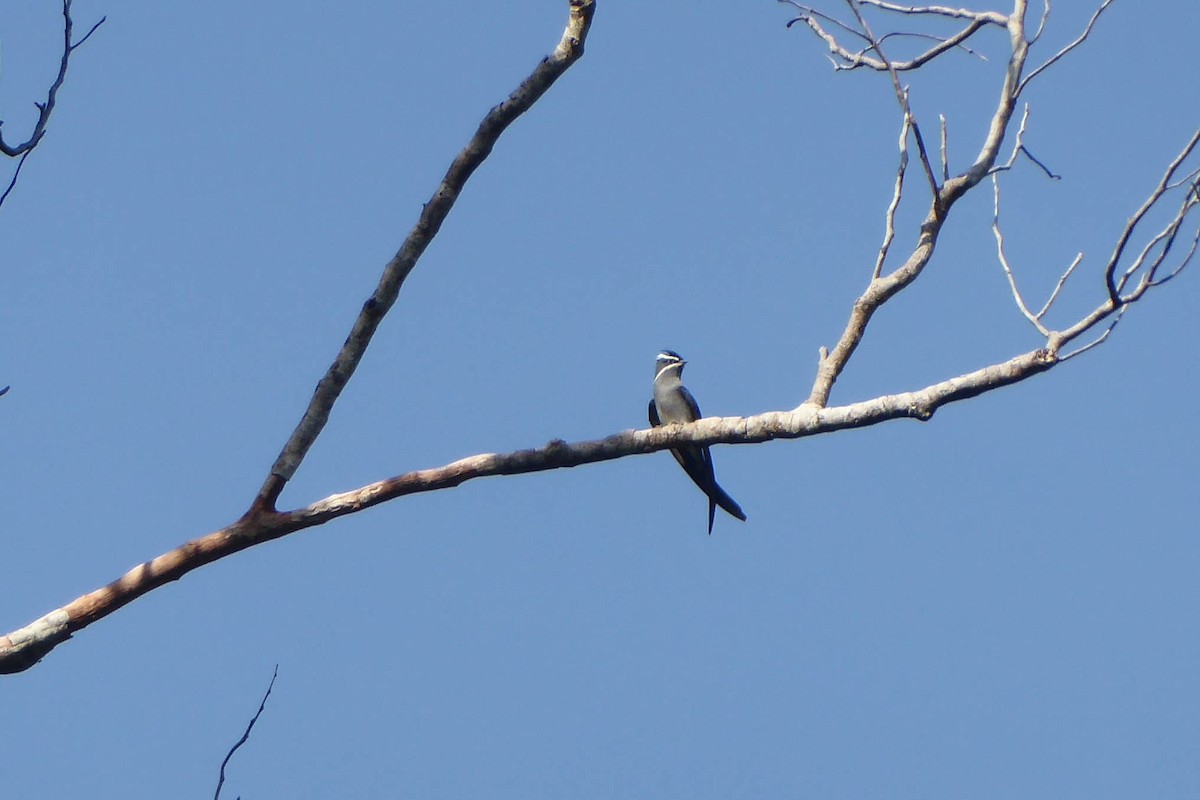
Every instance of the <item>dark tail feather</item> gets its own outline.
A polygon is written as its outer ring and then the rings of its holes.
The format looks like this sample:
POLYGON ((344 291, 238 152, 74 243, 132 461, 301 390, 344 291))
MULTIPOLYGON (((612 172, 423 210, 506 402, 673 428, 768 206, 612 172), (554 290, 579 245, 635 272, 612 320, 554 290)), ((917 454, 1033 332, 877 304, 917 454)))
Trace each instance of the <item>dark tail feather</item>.
POLYGON ((713 513, 712 504, 714 503, 718 505, 725 511, 736 518, 742 521, 746 521, 746 516, 736 501, 718 485, 714 481, 711 486, 711 491, 709 492, 710 502, 710 534, 711 532, 711 518, 713 513))
POLYGON ((716 502, 710 497, 709 499, 708 522, 708 533, 711 537, 714 522, 716 506, 716 502))

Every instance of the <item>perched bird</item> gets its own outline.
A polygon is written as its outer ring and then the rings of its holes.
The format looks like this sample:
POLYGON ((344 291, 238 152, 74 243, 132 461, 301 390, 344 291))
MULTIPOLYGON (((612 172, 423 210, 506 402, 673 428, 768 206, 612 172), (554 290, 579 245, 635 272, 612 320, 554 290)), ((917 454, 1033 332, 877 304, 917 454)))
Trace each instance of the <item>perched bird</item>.
MULTIPOLYGON (((702 418, 697 402, 681 381, 681 374, 686 362, 679 354, 665 349, 657 355, 652 397, 648 411, 649 421, 652 427, 675 423, 688 423, 702 418)), ((731 515, 742 521, 747 517, 737 503, 717 484, 709 447, 688 445, 670 451, 688 475, 709 498, 708 533, 712 533, 715 509, 718 505, 731 515)))

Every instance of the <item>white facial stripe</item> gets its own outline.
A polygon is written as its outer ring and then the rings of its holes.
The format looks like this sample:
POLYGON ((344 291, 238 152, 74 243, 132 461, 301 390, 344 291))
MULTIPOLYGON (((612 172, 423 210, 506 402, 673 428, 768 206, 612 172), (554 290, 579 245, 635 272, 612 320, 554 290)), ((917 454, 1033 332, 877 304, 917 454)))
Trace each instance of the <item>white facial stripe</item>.
POLYGON ((676 368, 681 368, 683 363, 680 361, 674 361, 665 365, 657 371, 654 381, 656 381, 667 371, 676 368))

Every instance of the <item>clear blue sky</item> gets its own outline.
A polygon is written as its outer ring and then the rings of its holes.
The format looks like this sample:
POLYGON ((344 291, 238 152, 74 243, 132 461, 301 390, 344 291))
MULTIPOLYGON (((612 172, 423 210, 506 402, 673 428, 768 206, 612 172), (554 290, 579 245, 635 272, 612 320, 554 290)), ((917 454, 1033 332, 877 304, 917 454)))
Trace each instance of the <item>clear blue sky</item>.
MULTIPOLYGON (((714 449, 718 477, 750 515, 744 525, 722 515, 708 538, 703 499, 666 453, 414 496, 232 557, 151 594, 81 633, 29 672, 0 681, 0 759, 6 797, 209 797, 220 761, 255 709, 275 663, 280 674, 263 719, 230 767, 226 798, 1193 798, 1200 794, 1200 514, 1196 512, 1197 266, 1130 313, 1107 345, 1040 378, 939 412, 930 423, 903 422, 810 440, 714 449)), ((476 122, 559 40, 567 3, 142 3, 78 0, 79 29, 106 13, 109 21, 77 55, 50 131, 0 215, 0 384, 14 387, 0 402, 0 628, 7 632, 243 512, 387 261, 476 122)), ((499 142, 420 264, 282 503, 290 507, 391 475, 468 456, 643 428, 655 352, 673 347, 691 361, 685 377, 707 414, 734 415, 794 407, 808 395, 818 346, 832 345, 870 272, 895 167, 898 112, 880 75, 833 74, 820 44, 773 2, 601 3, 585 57, 499 142)), ((1078 250, 1086 256, 1057 324, 1100 299, 1096 271, 1117 232, 1197 125, 1196 2, 1118 0, 1084 48, 1034 86, 1028 145, 1064 179, 1051 183, 1025 163, 1005 185, 1010 254, 1032 297, 1044 293, 1078 250)), ((993 254, 989 187, 960 207, 928 274, 878 316, 831 400, 837 404, 919 387, 1039 346, 1014 307, 993 254)), ((57 57, 58 9, 47 3, 7 3, 0 15, 0 105, 9 137, 25 129, 57 57)), ((956 55, 912 81, 915 108, 932 138, 937 113, 947 114, 953 165, 975 154, 1001 62, 956 55)), ((1043 57, 1078 32, 1090 3, 1056 4, 1043 57)), ((1004 38, 993 32, 977 46, 997 57, 1004 38)))

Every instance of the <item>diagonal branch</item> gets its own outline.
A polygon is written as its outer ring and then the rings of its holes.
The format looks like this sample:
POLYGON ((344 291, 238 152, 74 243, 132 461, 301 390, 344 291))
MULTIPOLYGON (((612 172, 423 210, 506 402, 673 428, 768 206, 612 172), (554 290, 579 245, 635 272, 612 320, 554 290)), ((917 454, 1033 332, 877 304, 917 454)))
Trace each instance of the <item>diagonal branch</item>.
POLYGON ((214 800, 218 800, 225 781, 225 771, 228 764, 237 750, 248 741, 253 728, 264 711, 278 673, 278 664, 276 664, 273 674, 257 711, 253 716, 243 734, 227 753, 219 769, 219 777, 214 796, 214 800))
POLYGON ((32 149, 27 149, 20 156, 13 174, 7 186, 0 195, 0 206, 2 206, 9 196, 15 187, 26 160, 32 151, 32 149))
POLYGON ((911 118, 905 115, 899 140, 900 158, 895 181, 893 195, 885 213, 885 228, 884 237, 878 252, 875 266, 872 273, 872 280, 877 280, 881 274, 895 234, 895 215, 903 196, 904 180, 906 174, 908 162, 908 135, 911 124, 911 118))
POLYGON ((35 104, 39 111, 39 115, 32 132, 26 140, 18 144, 10 144, 6 142, 0 128, 0 152, 9 157, 21 156, 36 147, 44 135, 48 123, 55 106, 58 92, 64 83, 69 64, 71 54, 79 47, 107 20, 103 17, 77 42, 72 42, 73 26, 71 11, 72 0, 63 0, 62 13, 64 18, 63 35, 63 48, 58 72, 48 91, 46 100, 35 104))
POLYGON ((249 514, 272 510, 286 483, 291 479, 328 420, 332 407, 353 374, 379 325, 396 300, 402 285, 442 225, 470 176, 486 158, 505 129, 536 102, 569 67, 583 55, 585 41, 595 8, 595 0, 569 0, 569 19, 561 40, 551 55, 545 58, 508 98, 488 112, 472 138, 455 159, 401 247, 385 267, 375 292, 365 303, 340 351, 317 386, 305 412, 277 458, 251 506, 249 514))
POLYGON ((997 176, 994 171, 992 175, 993 189, 993 208, 992 229, 996 244, 998 260, 1006 277, 1012 294, 1020 312, 1035 328, 1043 336, 1048 337, 1050 332, 1041 321, 1040 315, 1036 315, 1029 310, 1020 292, 1005 252, 1003 234, 1000 227, 1000 190, 997 176))
POLYGON ((682 444, 746 444, 798 438, 873 425, 896 419, 929 420, 937 409, 1028 378, 1052 368, 1057 362, 1055 354, 1042 349, 910 392, 884 396, 840 407, 820 408, 805 405, 791 411, 768 412, 749 417, 707 418, 693 423, 622 432, 600 440, 571 443, 556 439, 543 447, 503 454, 479 454, 436 468, 406 473, 323 499, 302 508, 286 512, 265 511, 188 542, 134 568, 106 586, 84 595, 0 639, 0 674, 23 672, 75 633, 138 598, 202 566, 245 549, 407 495, 451 488, 482 477, 523 474, 577 466, 675 448, 682 444))
MULTIPOLYGON (((1199 128, 1168 167, 1163 177, 1139 209, 1122 229, 1113 252, 1105 266, 1103 276, 1107 291, 1104 301, 1064 330, 1051 332, 1045 345, 1053 353, 1061 353, 1064 345, 1093 332, 1106 323, 1105 330, 1093 341, 1059 357, 1060 363, 1083 353, 1105 342, 1129 307, 1143 298, 1150 289, 1161 285, 1182 271, 1194 257, 1200 244, 1200 223, 1192 235, 1190 244, 1173 269, 1161 278, 1157 277, 1185 222, 1193 210, 1200 207, 1200 186, 1195 183, 1199 168, 1190 172, 1187 180, 1172 180, 1182 163, 1195 152, 1200 141, 1199 128), (1152 211, 1160 208, 1172 192, 1181 188, 1185 191, 1178 210, 1160 231, 1152 236, 1118 283, 1114 275, 1126 247, 1141 221, 1152 211), (1126 294, 1121 294, 1128 282, 1140 269, 1143 273, 1134 289, 1126 294), (1146 261, 1154 247, 1160 248, 1147 267, 1146 261)), ((1082 258, 1078 256, 1058 282, 1039 318, 1054 300, 1066 279, 1082 258)))
POLYGON ((1120 289, 1115 280, 1115 272, 1130 239, 1144 218, 1172 188, 1174 175, 1183 163, 1187 159, 1200 143, 1200 129, 1198 129, 1189 141, 1168 167, 1161 180, 1142 205, 1127 222, 1120 235, 1104 270, 1105 281, 1110 302, 1115 305, 1120 303, 1119 293, 1120 289))
MULTIPOLYGON (((1111 4, 1114 0, 1104 0, 1093 14, 1082 33, 1077 38, 1061 49, 1053 56, 1044 63, 1030 72, 1020 83, 1017 88, 1018 95, 1023 91, 1028 83, 1080 45, 1089 37, 1094 26, 1101 15, 1111 4)), ((1033 39, 1039 38, 1049 12, 1049 2, 1045 4, 1042 21, 1033 39)))
MULTIPOLYGON (((822 350, 815 378, 806 404, 822 407, 826 405, 833 386, 859 345, 874 314, 884 304, 918 278, 932 258, 940 232, 957 200, 977 185, 995 165, 1000 148, 1013 116, 1016 104, 1016 90, 1028 53, 1024 24, 1027 0, 1014 0, 1014 12, 1006 18, 1012 50, 1005 71, 999 99, 983 143, 971 166, 938 185, 914 122, 914 133, 927 177, 934 190, 929 209, 920 227, 917 243, 903 264, 889 274, 873 277, 866 289, 855 301, 843 332, 832 350, 822 350)), ((907 116, 907 100, 893 72, 893 88, 898 91, 907 116)), ((855 0, 847 0, 856 13, 855 0)))
POLYGON ((845 0, 871 45, 886 68, 889 75, 898 101, 912 130, 924 171, 934 197, 938 195, 938 183, 933 171, 918 123, 911 111, 906 88, 901 86, 896 68, 883 52, 881 44, 860 12, 857 5, 858 0, 845 0))
POLYGON ((802 14, 787 23, 787 27, 802 21, 843 63, 834 60, 835 70, 852 70, 863 67, 882 72, 913 71, 951 49, 961 49, 972 55, 980 55, 966 46, 964 42, 988 24, 1004 26, 1006 18, 993 12, 968 12, 961 10, 957 13, 945 14, 925 8, 896 6, 871 0, 854 0, 850 6, 859 23, 861 31, 835 18, 793 0, 778 0, 796 7, 802 14), (929 34, 891 32, 878 39, 872 37, 856 6, 860 2, 882 8, 914 14, 935 14, 972 20, 963 28, 948 38, 929 34), (903 61, 890 61, 881 55, 877 59, 865 54, 872 49, 880 53, 878 45, 894 36, 907 36, 931 39, 937 43, 918 55, 903 61), (823 20, 867 42, 867 47, 854 52, 840 43, 835 35, 827 32, 818 20, 823 20))
MULTIPOLYGON (((933 256, 939 234, 954 203, 993 172, 1001 144, 1010 128, 1029 47, 1024 28, 1027 0, 1014 0, 1014 10, 1006 22, 1012 47, 998 101, 983 143, 971 167, 945 180, 935 191, 914 248, 904 263, 885 275, 882 265, 891 241, 889 232, 868 287, 855 303, 845 330, 832 352, 823 352, 809 400, 790 411, 771 411, 747 417, 710 418, 687 424, 618 433, 601 440, 571 443, 556 439, 543 447, 502 454, 479 454, 432 469, 409 472, 328 497, 292 511, 275 511, 277 496, 315 437, 374 327, 358 345, 349 340, 343 350, 354 358, 347 372, 327 374, 327 381, 342 380, 331 390, 319 384, 314 402, 321 417, 307 440, 303 420, 250 511, 228 526, 185 543, 128 571, 110 584, 85 595, 0 638, 0 674, 25 671, 67 638, 134 600, 209 563, 257 545, 406 495, 450 488, 478 478, 562 469, 690 445, 743 444, 804 437, 903 419, 929 420, 937 409, 1027 379, 1103 342, 1132 303, 1185 267, 1200 245, 1199 228, 1178 265, 1168 272, 1167 256, 1179 257, 1185 221, 1200 204, 1200 170, 1181 169, 1200 142, 1199 130, 1171 165, 1157 187, 1121 233, 1104 274, 1109 291, 1104 302, 1063 331, 1047 331, 1045 347, 917 390, 828 408, 829 391, 859 343, 874 312, 918 278, 933 256), (1179 211, 1116 282, 1115 271, 1139 223, 1174 191, 1185 193, 1179 211), (1063 346, 1085 335, 1094 336, 1107 326, 1095 341, 1061 356, 1063 346), (1120 294, 1140 271, 1134 290, 1120 294), (323 391, 332 392, 324 406, 317 402, 323 391)), ((443 209, 425 228, 426 213, 384 275, 391 297, 380 289, 364 308, 364 314, 394 300, 402 281, 454 201, 441 192, 457 192, 509 120, 492 118, 524 92, 530 81, 488 115, 476 136, 483 151, 464 149, 429 206, 443 209)), ((538 70, 559 56, 578 58, 594 0, 571 0, 572 24, 580 14, 578 37, 565 36, 557 51, 538 70)), ((901 164, 886 221, 890 220, 902 189, 909 126, 914 124, 893 71, 892 80, 905 111, 901 141, 901 164)), ((1022 311, 1038 324, 1081 258, 1077 258, 1060 279, 1043 309, 1033 316, 1018 295, 1022 311)), ((863 27, 878 53, 877 40, 863 27)))

